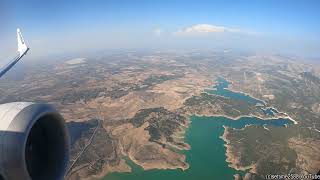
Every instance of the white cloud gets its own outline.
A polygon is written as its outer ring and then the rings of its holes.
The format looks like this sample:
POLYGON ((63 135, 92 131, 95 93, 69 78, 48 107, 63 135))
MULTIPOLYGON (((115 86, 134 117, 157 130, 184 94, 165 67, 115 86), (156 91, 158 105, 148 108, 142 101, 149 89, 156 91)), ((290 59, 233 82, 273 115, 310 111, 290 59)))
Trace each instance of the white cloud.
POLYGON ((153 34, 156 36, 161 36, 161 35, 163 31, 162 29, 158 28, 157 28, 153 30, 153 34))
POLYGON ((243 31, 239 29, 230 28, 222 26, 218 26, 209 24, 197 24, 183 29, 181 29, 175 32, 176 35, 184 35, 195 34, 193 35, 200 34, 218 33, 227 33, 225 32, 234 33, 253 34, 255 34, 256 33, 245 31, 243 31))

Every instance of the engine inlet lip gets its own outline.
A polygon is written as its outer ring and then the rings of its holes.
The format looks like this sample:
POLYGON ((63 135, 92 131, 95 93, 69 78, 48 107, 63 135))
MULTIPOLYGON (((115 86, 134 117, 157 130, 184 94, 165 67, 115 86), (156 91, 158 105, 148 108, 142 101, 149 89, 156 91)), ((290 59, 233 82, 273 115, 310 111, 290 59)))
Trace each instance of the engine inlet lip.
MULTIPOLYGON (((29 172, 27 167, 28 167, 26 159, 26 152, 27 142, 31 131, 35 124, 42 120, 42 118, 48 116, 53 116, 58 118, 56 119, 61 127, 63 127, 62 123, 64 123, 64 119, 63 118, 51 105, 45 104, 33 104, 29 106, 31 106, 38 112, 42 110, 43 111, 39 113, 35 113, 37 114, 35 117, 31 118, 25 130, 25 134, 23 137, 23 144, 22 151, 23 163, 24 163, 23 167, 24 173, 25 171, 28 175, 31 180, 31 176, 29 172)), ((65 149, 66 153, 64 155, 64 161, 63 163, 65 167, 61 167, 61 170, 65 170, 59 175, 62 176, 58 179, 63 179, 66 169, 68 165, 69 155, 69 137, 65 126, 63 130, 64 136, 65 149)))

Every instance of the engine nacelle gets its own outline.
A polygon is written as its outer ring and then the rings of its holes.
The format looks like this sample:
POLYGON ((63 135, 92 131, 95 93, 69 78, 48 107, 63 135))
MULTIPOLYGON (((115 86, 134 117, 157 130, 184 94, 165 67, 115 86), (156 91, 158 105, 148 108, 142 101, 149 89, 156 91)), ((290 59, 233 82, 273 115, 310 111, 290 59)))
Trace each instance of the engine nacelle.
POLYGON ((51 180, 63 179, 67 168, 69 157, 69 139, 64 120, 60 114, 50 105, 24 102, 14 102, 0 105, 0 179, 9 180, 26 180, 30 179, 35 180, 42 179, 51 180))

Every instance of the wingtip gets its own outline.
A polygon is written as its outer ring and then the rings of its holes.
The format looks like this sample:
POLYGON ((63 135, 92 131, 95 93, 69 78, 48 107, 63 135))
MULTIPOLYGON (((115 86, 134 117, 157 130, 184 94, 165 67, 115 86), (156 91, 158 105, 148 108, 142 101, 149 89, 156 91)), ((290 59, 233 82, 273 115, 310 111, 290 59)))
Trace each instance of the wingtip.
POLYGON ((19 28, 17 28, 17 35, 18 47, 18 51, 21 57, 22 56, 28 51, 28 48, 24 41, 23 36, 22 38, 22 34, 19 28))

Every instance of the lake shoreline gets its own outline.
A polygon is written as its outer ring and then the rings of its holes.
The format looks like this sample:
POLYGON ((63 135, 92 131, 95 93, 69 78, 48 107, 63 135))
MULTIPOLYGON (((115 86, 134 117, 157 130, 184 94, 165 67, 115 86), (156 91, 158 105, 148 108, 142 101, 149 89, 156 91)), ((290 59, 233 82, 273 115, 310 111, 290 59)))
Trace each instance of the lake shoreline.
MULTIPOLYGON (((241 130, 249 126, 264 126, 268 125, 281 126, 285 127, 289 124, 296 124, 297 122, 286 114, 279 112, 276 108, 271 107, 280 113, 275 116, 268 116, 262 117, 251 114, 232 117, 224 114, 206 113, 196 114, 198 113, 186 113, 184 115, 188 120, 175 134, 178 141, 182 142, 188 146, 180 147, 172 147, 178 150, 182 150, 182 154, 186 157, 182 161, 186 164, 180 164, 177 166, 165 167, 157 162, 152 163, 152 167, 145 164, 139 164, 139 162, 128 155, 131 161, 143 169, 143 172, 133 172, 129 174, 119 174, 119 176, 110 176, 115 177, 121 177, 126 180, 132 178, 137 180, 138 176, 143 179, 148 179, 158 174, 164 175, 162 178, 182 180, 189 179, 193 179, 198 176, 213 177, 221 179, 229 179, 237 174, 242 174, 246 172, 255 172, 256 164, 254 163, 247 166, 241 166, 239 157, 235 155, 233 148, 228 139, 228 129, 233 128, 241 130), (181 139, 183 135, 185 139, 181 139)), ((263 102, 257 100, 246 94, 241 92, 242 100, 247 100, 251 102, 263 102)), ((220 96, 221 92, 217 94, 204 91, 203 93, 220 96)), ((219 87, 218 90, 222 91, 228 89, 219 87)), ((270 108, 264 102, 263 107, 270 108)), ((215 88, 220 84, 217 82, 215 88)))
POLYGON ((226 157, 226 162, 227 162, 229 167, 234 169, 238 171, 245 171, 249 170, 250 172, 254 173, 255 165, 256 164, 254 164, 250 166, 243 167, 236 164, 239 164, 239 160, 233 155, 232 150, 232 145, 231 147, 230 142, 227 138, 228 134, 228 129, 231 128, 224 125, 223 124, 224 131, 223 135, 218 138, 221 138, 224 142, 224 146, 226 149, 225 155, 226 157))

